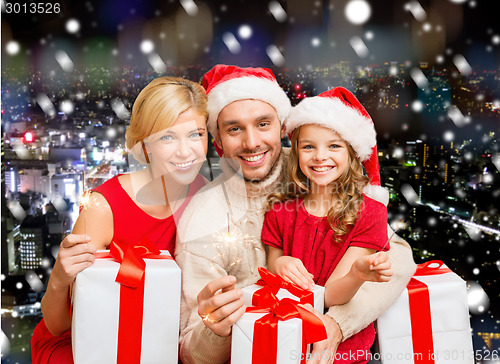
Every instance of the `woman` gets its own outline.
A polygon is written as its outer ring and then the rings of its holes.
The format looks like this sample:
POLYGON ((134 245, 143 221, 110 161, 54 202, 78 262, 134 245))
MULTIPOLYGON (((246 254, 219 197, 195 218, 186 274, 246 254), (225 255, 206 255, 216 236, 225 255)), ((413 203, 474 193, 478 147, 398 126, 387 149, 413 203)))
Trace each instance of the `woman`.
POLYGON ((173 254, 175 246, 175 219, 184 209, 192 195, 206 183, 198 173, 206 156, 208 135, 206 127, 207 116, 205 90, 198 84, 181 78, 163 77, 154 80, 141 91, 134 103, 131 121, 126 133, 127 146, 135 159, 147 165, 146 169, 114 177, 91 192, 88 204, 83 206, 71 234, 63 240, 42 302, 42 311, 44 318, 34 331, 32 342, 32 363, 72 363, 70 328, 71 324, 70 289, 78 273, 93 264, 95 250, 106 249, 113 240, 123 243, 132 243, 147 238, 159 248, 168 250, 173 254))

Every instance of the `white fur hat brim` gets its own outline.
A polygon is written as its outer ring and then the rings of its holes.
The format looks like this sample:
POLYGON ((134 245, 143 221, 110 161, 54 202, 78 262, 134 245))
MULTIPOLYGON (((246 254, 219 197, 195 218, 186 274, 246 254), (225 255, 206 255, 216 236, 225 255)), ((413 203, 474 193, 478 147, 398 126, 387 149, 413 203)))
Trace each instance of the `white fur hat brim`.
POLYGON ((337 98, 321 97, 317 96, 304 99, 297 106, 293 107, 286 122, 287 133, 291 132, 302 125, 309 124, 316 124, 334 130, 346 141, 352 146, 358 157, 362 162, 368 159, 372 153, 372 149, 376 144, 376 133, 373 123, 370 118, 365 117, 355 109, 346 105, 337 98))
POLYGON ((275 82, 264 78, 251 76, 237 78, 226 81, 214 87, 207 95, 207 101, 208 121, 207 126, 209 131, 212 135, 216 135, 218 115, 224 107, 235 101, 250 99, 263 101, 271 105, 276 111, 279 119, 282 124, 288 116, 291 108, 291 103, 283 89, 275 82))
POLYGON ((381 186, 370 184, 369 184, 364 187, 363 192, 366 195, 374 200, 375 200, 387 206, 389 202, 389 191, 385 188, 381 186))

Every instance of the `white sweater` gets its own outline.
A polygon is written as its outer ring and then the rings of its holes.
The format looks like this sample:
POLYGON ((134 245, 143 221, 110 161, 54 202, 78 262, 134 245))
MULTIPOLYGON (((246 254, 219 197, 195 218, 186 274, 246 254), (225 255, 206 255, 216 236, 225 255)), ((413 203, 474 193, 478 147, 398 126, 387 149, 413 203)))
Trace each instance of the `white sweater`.
MULTIPOLYGON (((266 198, 269 193, 278 191, 286 182, 288 149, 284 149, 270 176, 258 183, 246 182, 225 163, 221 160, 222 175, 199 191, 193 198, 181 217, 178 226, 178 240, 176 250, 176 260, 182 271, 182 287, 180 335, 180 355, 183 363, 225 363, 230 359, 231 337, 220 337, 207 328, 198 314, 197 294, 212 280, 228 275, 234 275, 237 279, 236 287, 240 288, 255 283, 259 278, 257 268, 266 265, 266 257, 265 250, 260 238, 264 218, 266 198), (234 241, 224 239, 228 232, 228 218, 230 222, 230 234, 234 241)), ((394 273, 391 282, 382 284, 368 282, 363 285, 353 299, 347 304, 330 308, 329 313, 339 324, 345 339, 358 332, 376 319, 391 305, 406 285, 415 270, 411 250, 406 242, 395 235, 391 242, 390 255, 394 273)))

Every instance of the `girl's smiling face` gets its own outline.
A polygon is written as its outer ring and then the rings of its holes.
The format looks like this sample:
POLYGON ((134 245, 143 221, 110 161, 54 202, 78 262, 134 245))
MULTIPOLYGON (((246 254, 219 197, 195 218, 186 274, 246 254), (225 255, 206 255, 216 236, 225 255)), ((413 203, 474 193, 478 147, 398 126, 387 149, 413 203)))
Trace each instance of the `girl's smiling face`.
POLYGON ((340 136, 337 132, 322 126, 311 124, 301 126, 297 142, 299 166, 304 175, 309 179, 311 183, 320 186, 326 186, 335 181, 346 171, 349 166, 349 153, 347 144, 340 136))

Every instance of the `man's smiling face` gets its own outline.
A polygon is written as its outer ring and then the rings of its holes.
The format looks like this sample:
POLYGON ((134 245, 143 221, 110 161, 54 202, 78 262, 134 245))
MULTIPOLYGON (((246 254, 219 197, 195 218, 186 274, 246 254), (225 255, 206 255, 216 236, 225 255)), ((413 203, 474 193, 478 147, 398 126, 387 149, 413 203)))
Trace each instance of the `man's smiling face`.
POLYGON ((281 125, 275 109, 267 103, 262 101, 248 99, 233 102, 222 109, 218 116, 218 134, 215 139, 217 144, 223 151, 224 157, 237 161, 246 180, 253 181, 259 181, 265 178, 270 174, 278 159, 281 151, 281 139, 284 135, 284 129, 281 125))

